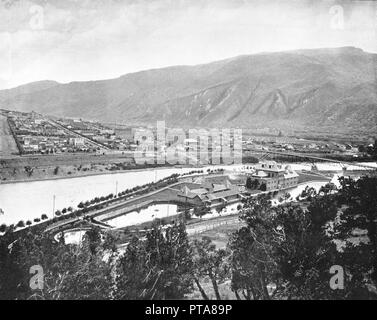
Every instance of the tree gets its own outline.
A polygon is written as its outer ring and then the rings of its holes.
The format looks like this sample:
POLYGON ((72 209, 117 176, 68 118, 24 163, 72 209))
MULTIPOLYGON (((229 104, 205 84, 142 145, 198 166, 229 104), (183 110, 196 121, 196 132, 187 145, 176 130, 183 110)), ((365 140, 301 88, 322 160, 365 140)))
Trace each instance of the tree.
POLYGON ((92 228, 86 232, 84 237, 88 240, 89 244, 89 248, 91 252, 92 255, 95 255, 96 251, 97 248, 100 247, 101 241, 102 241, 102 237, 100 229, 98 226, 92 228))
POLYGON ((336 298, 338 294, 333 292, 329 286, 329 268, 336 263, 336 247, 332 240, 332 234, 329 229, 329 223, 335 219, 338 210, 330 198, 326 200, 317 196, 312 199, 307 210, 303 210, 300 205, 295 204, 273 207, 265 195, 254 198, 246 199, 240 218, 246 225, 231 235, 228 245, 232 252, 231 257, 232 289, 240 300, 240 291, 245 299, 269 299, 274 298, 287 299, 305 299, 336 298))
POLYGON ((46 214, 42 214, 41 217, 42 221, 43 220, 49 219, 48 218, 46 214))
POLYGON ((231 235, 228 245, 231 251, 231 269, 232 279, 231 286, 237 298, 240 299, 239 291, 241 291, 245 299, 270 299, 267 286, 273 277, 274 263, 272 256, 272 245, 270 242, 270 237, 272 229, 271 225, 270 216, 272 208, 266 196, 260 196, 256 198, 248 198, 244 203, 244 207, 239 217, 246 225, 231 235))
POLYGON ((141 299, 147 290, 145 287, 146 282, 149 282, 148 273, 146 252, 145 247, 137 236, 133 236, 127 245, 125 253, 120 258, 116 266, 116 279, 115 281, 117 289, 115 293, 115 299, 120 299, 124 300, 133 299, 141 299))
POLYGON ((377 159, 377 139, 375 139, 375 141, 373 145, 372 146, 368 146, 367 148, 367 152, 373 159, 377 159))
POLYGON ((304 211, 298 204, 292 204, 281 206, 276 209, 276 214, 273 219, 273 230, 271 243, 273 243, 273 255, 277 268, 277 276, 275 295, 277 298, 300 299, 332 299, 336 298, 336 293, 332 291, 329 285, 329 273, 330 267, 336 263, 336 245, 332 242, 332 238, 327 233, 327 224, 334 219, 336 214, 336 209, 328 203, 324 204, 320 199, 316 199, 316 201, 310 204, 308 210, 304 211))
POLYGON ((307 188, 304 195, 308 203, 305 208, 298 204, 286 204, 282 206, 273 207, 262 197, 246 200, 240 217, 246 225, 232 235, 228 245, 232 251, 231 267, 232 277, 232 288, 239 299, 241 291, 246 299, 264 299, 269 298, 292 299, 338 299, 377 298, 376 293, 369 288, 376 288, 377 252, 376 232, 377 228, 377 177, 363 177, 357 181, 346 178, 341 178, 341 188, 336 191, 330 186, 325 188, 318 194, 307 188), (345 285, 344 290, 331 290, 329 283, 331 277, 330 270, 335 264, 344 267, 345 285))
POLYGON ((194 208, 194 215, 200 218, 205 215, 211 212, 210 208, 204 204, 201 205, 194 208))
POLYGON ((21 228, 25 227, 25 224, 23 220, 22 220, 17 223, 16 227, 21 228))
POLYGON ((249 176, 246 181, 246 188, 253 190, 254 190, 258 189, 260 184, 258 180, 256 179, 251 179, 249 176))
POLYGON ((245 185, 247 189, 252 189, 252 180, 249 176, 246 181, 246 185, 245 185))
POLYGON ((202 295, 203 299, 207 300, 208 296, 203 289, 200 284, 200 278, 204 277, 208 277, 212 284, 215 295, 217 300, 221 300, 218 284, 224 281, 227 277, 229 273, 229 268, 227 260, 228 252, 223 249, 216 249, 216 247, 211 241, 209 237, 203 237, 202 240, 194 240, 193 246, 194 262, 193 274, 194 280, 198 288, 202 295))
POLYGON ((64 241, 56 242, 49 234, 30 231, 22 233, 8 233, 0 239, 0 299, 110 299, 112 288, 112 255, 104 261, 104 250, 101 243, 93 255, 90 249, 90 239, 85 239, 80 246, 72 245, 66 245, 64 241), (44 288, 32 292, 29 283, 30 279, 29 268, 35 265, 40 265, 44 271, 44 288))
POLYGON ((117 278, 116 283, 117 289, 117 297, 121 299, 180 299, 192 290, 192 269, 191 248, 189 244, 184 224, 180 223, 168 227, 163 231, 159 226, 154 225, 152 230, 146 234, 146 241, 141 241, 135 236, 131 241, 127 247, 125 255, 121 258, 117 267, 117 278))
POLYGON ((180 223, 166 229, 164 234, 156 225, 151 232, 147 234, 146 247, 147 254, 150 258, 150 269, 155 270, 156 274, 156 285, 152 293, 152 297, 157 298, 170 299, 174 298, 176 299, 183 298, 184 294, 190 292, 192 288, 191 270, 192 266, 192 261, 190 256, 191 252, 184 223, 180 223))
POLYGON ((337 188, 335 184, 331 183, 327 183, 326 185, 321 187, 319 191, 319 194, 327 195, 332 193, 338 190, 337 189, 337 188))
POLYGON ((258 189, 260 187, 260 183, 259 180, 255 179, 252 181, 252 188, 254 189, 258 189))
POLYGON ((365 176, 356 181, 349 178, 340 178, 341 187, 341 191, 335 196, 338 201, 338 206, 342 208, 338 222, 335 227, 335 233, 342 242, 344 247, 341 253, 342 263, 345 268, 346 273, 349 275, 348 280, 349 286, 353 288, 349 294, 351 299, 357 297, 361 292, 365 297, 369 297, 377 298, 377 295, 369 290, 369 286, 377 288, 377 177, 369 177, 365 176))
POLYGON ((92 252, 90 239, 84 237, 84 240, 79 248, 76 246, 66 246, 60 250, 57 258, 52 261, 60 267, 52 270, 47 269, 46 280, 46 285, 47 289, 44 293, 49 299, 80 299, 87 300, 108 299, 111 297, 112 285, 112 277, 111 270, 112 263, 110 257, 108 261, 104 261, 104 251, 100 246, 96 249, 94 255, 92 252))
POLYGON ((226 210, 226 205, 222 203, 216 207, 216 210, 220 215, 221 213, 225 208, 226 210))
POLYGON ((14 241, 18 240, 13 232, 9 228, 6 233, 0 237, 0 298, 3 300, 12 300, 20 297, 19 292, 24 289, 23 281, 25 277, 25 275, 22 269, 17 262, 18 250, 17 251, 18 244, 14 241))
MULTIPOLYGON (((197 286, 204 300, 210 297, 201 283, 205 279, 209 279, 217 299, 221 298, 219 286, 231 277, 231 288, 238 299, 324 299, 376 299, 377 261, 377 177, 365 177, 356 180, 345 178, 340 179, 341 187, 336 191, 330 185, 324 188, 317 194, 307 189, 305 203, 291 203, 273 207, 267 195, 246 198, 240 213, 241 227, 231 235, 227 249, 217 249, 210 239, 205 237, 190 244, 183 222, 162 228, 156 225, 141 236, 135 235, 130 239, 122 255, 117 252, 117 238, 110 232, 104 232, 96 227, 87 232, 82 243, 78 246, 65 243, 63 238, 56 242, 50 234, 36 228, 27 228, 14 233, 15 226, 0 225, 0 299, 182 299, 197 286), (45 275, 43 289, 32 292, 29 285, 30 276, 29 270, 32 265, 42 265, 45 275), (331 267, 338 264, 344 268, 345 286, 343 290, 332 290, 329 285, 331 267)), ((29 219, 25 225, 33 224, 29 219)))
POLYGON ((291 197, 290 193, 285 193, 283 198, 284 198, 285 201, 288 201, 291 197))
POLYGON ((302 192, 300 196, 300 198, 302 198, 310 201, 313 197, 315 197, 317 193, 315 189, 312 187, 306 186, 304 190, 302 192))
POLYGON ((32 176, 34 168, 33 170, 33 168, 29 166, 25 166, 25 171, 29 177, 32 176))
POLYGON ((358 150, 360 153, 364 153, 367 152, 367 148, 363 145, 358 145, 358 150))

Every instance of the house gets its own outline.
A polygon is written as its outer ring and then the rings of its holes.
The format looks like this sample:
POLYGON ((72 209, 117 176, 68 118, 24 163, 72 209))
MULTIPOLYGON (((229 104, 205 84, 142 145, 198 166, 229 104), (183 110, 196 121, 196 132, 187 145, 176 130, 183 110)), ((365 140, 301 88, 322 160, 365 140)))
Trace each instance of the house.
POLYGON ((76 146, 83 146, 85 143, 85 139, 81 137, 73 137, 75 138, 70 138, 69 141, 70 144, 76 146))
POLYGON ((294 146, 290 144, 287 144, 285 147, 286 150, 295 150, 294 146))
POLYGON ((186 186, 182 188, 181 192, 178 193, 178 197, 181 197, 183 201, 186 201, 194 205, 206 204, 209 208, 213 208, 234 203, 239 202, 244 198, 243 191, 244 189, 232 184, 227 180, 224 184, 205 182, 201 184, 198 184, 198 188, 193 188, 191 189, 186 186))
POLYGON ((298 185, 298 179, 299 175, 289 166, 284 166, 273 161, 268 161, 257 164, 255 168, 255 173, 251 175, 251 178, 257 180, 260 186, 265 185, 265 191, 276 190, 294 187, 298 185))

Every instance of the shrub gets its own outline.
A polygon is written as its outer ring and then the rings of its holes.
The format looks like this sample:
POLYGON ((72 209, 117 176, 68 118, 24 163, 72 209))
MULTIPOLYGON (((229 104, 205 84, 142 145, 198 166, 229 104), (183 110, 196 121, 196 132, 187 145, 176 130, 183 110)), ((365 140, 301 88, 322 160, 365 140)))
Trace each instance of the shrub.
POLYGON ((22 220, 18 222, 16 226, 17 227, 21 227, 19 228, 24 227, 25 227, 25 225, 24 220, 23 222, 22 220))

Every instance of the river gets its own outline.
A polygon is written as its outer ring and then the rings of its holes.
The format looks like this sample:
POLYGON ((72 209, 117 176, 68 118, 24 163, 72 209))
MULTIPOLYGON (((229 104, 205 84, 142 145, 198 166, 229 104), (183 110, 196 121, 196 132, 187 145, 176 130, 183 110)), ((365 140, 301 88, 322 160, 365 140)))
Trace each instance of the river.
MULTIPOLYGON (((90 200, 94 198, 125 190, 140 185, 152 182, 166 177, 176 173, 185 173, 198 169, 192 168, 161 168, 153 170, 133 171, 111 174, 97 175, 73 178, 4 184, 0 184, 0 208, 4 213, 0 215, 0 224, 4 223, 9 224, 16 223, 20 220, 32 220, 35 218, 40 218, 43 213, 52 218, 53 205, 56 211, 71 206, 75 208, 79 202, 90 200), (55 195, 55 205, 52 203, 55 195)), ((238 171, 245 166, 239 165, 231 165, 229 166, 209 166, 201 168, 204 172, 208 169, 223 168, 238 171)), ((292 164, 293 169, 310 169, 310 166, 305 164, 292 164)), ((297 189, 304 188, 302 186, 297 189)))
MULTIPOLYGON (((119 192, 137 186, 146 184, 169 176, 175 173, 185 173, 199 169, 191 168, 163 168, 154 170, 133 171, 118 173, 61 179, 14 183, 0 184, 0 208, 4 213, 0 215, 0 224, 8 224, 16 223, 21 220, 27 221, 36 218, 40 218, 43 213, 52 218, 53 212, 53 206, 57 211, 70 206, 74 208, 82 201, 90 200, 96 197, 105 196, 111 193, 119 192), (55 206, 53 201, 55 195, 55 206)), ((204 170, 218 168, 213 166, 202 168, 204 170)), ((238 168, 242 166, 225 166, 228 168, 238 168)))

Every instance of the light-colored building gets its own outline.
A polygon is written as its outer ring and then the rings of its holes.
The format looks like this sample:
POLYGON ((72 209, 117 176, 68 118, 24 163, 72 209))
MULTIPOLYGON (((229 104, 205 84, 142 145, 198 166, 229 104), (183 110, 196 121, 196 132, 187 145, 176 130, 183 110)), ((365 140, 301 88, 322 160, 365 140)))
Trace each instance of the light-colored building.
POLYGON ((255 173, 251 175, 251 179, 256 179, 259 183, 259 185, 266 185, 266 191, 283 189, 297 186, 298 182, 299 175, 289 166, 284 166, 273 161, 265 161, 267 162, 262 162, 256 165, 255 169, 255 173))
POLYGON ((114 135, 114 133, 115 133, 113 129, 101 129, 100 132, 101 135, 105 134, 114 135))
POLYGON ((178 196, 192 204, 196 205, 200 203, 204 203, 210 208, 215 208, 219 206, 228 205, 234 203, 240 202, 245 197, 243 194, 244 188, 241 188, 236 185, 232 184, 228 181, 224 183, 220 184, 207 182, 199 184, 197 188, 192 188, 184 187, 178 195, 178 196))
POLYGON ((78 146, 83 146, 85 143, 85 139, 81 137, 73 137, 75 138, 70 138, 69 142, 71 145, 78 146))

